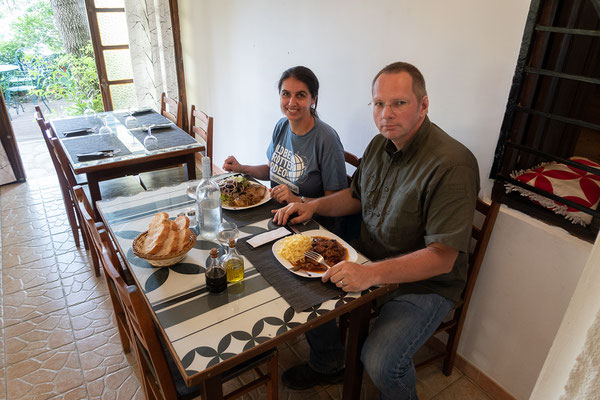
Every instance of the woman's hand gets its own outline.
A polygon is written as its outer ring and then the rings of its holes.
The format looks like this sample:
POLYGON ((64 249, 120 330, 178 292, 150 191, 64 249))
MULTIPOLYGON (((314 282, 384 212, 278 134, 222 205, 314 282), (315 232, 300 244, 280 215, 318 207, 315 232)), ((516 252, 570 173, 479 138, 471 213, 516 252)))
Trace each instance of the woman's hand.
POLYGON ((284 185, 279 185, 269 190, 272 198, 273 198, 278 202, 284 204, 288 204, 296 202, 302 202, 301 197, 294 195, 291 191, 288 186, 284 185))
POLYGON ((222 169, 228 172, 242 172, 242 166, 237 160, 234 156, 229 156, 224 162, 222 169))
POLYGON ((311 201, 313 202, 303 203, 299 202, 291 203, 284 207, 276 210, 271 210, 274 215, 273 222, 279 225, 284 225, 288 223, 294 224, 304 222, 312 218, 317 208, 317 201, 311 201))

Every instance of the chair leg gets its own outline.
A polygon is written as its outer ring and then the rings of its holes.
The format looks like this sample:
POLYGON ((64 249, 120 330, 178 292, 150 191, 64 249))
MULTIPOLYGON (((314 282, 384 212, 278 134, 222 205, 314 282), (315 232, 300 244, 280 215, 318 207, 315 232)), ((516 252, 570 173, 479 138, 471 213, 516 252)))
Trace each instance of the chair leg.
POLYGON ((76 217, 74 210, 74 205, 71 198, 66 199, 63 192, 63 198, 65 206, 65 210, 67 214, 67 216, 72 232, 76 247, 80 248, 79 229, 78 220, 76 217))
POLYGON ((268 366, 270 375, 270 379, 267 383, 267 391, 269 400, 278 400, 278 352, 276 351, 275 355, 271 359, 268 366))
POLYGON ((444 362, 442 370, 445 376, 450 376, 452 373, 457 351, 458 341, 457 327, 455 327, 448 332, 448 338, 446 346, 446 357, 444 358, 444 362))

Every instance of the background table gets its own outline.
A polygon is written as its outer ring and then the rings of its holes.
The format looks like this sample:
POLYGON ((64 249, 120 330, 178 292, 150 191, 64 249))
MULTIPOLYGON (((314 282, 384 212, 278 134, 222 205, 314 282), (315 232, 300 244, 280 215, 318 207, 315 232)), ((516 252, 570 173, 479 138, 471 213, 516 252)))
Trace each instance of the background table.
MULTIPOLYGON (((339 315, 355 310, 358 317, 351 320, 344 397, 360 396, 361 366, 359 360, 359 350, 366 333, 371 300, 394 288, 386 287, 360 293, 346 293, 340 290, 337 296, 300 312, 295 311, 277 291, 266 281, 243 253, 245 264, 245 277, 243 281, 228 286, 226 292, 218 295, 208 294, 204 278, 205 268, 211 247, 218 247, 217 243, 200 239, 182 262, 172 267, 164 268, 153 268, 144 260, 136 257, 131 250, 132 241, 140 233, 147 230, 149 221, 156 212, 164 211, 173 217, 195 205, 185 194, 184 184, 128 197, 97 202, 100 213, 146 299, 163 334, 169 343, 178 366, 186 382, 191 385, 230 368, 339 315)), ((241 239, 270 229, 270 211, 239 227, 241 239)), ((358 262, 363 263, 369 261, 360 254, 358 262)))

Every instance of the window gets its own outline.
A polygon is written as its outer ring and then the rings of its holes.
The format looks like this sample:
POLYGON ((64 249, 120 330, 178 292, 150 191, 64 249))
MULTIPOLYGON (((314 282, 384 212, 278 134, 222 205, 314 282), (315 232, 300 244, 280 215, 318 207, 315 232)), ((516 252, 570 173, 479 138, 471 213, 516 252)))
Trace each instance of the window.
POLYGON ((554 225, 560 226, 579 237, 594 241, 600 226, 600 213, 595 205, 583 205, 572 200, 570 196, 556 192, 552 189, 534 187, 514 178, 516 172, 525 170, 529 171, 542 163, 554 162, 569 168, 576 168, 592 177, 590 182, 600 182, 600 168, 594 167, 593 162, 600 165, 600 2, 593 0, 533 0, 524 33, 522 45, 509 97, 490 178, 496 179, 492 197, 496 200, 554 225), (507 184, 519 189, 526 189, 551 202, 557 202, 592 220, 588 225, 578 225, 514 192, 506 193, 507 184), (593 163, 585 165, 580 162, 582 156, 593 163))

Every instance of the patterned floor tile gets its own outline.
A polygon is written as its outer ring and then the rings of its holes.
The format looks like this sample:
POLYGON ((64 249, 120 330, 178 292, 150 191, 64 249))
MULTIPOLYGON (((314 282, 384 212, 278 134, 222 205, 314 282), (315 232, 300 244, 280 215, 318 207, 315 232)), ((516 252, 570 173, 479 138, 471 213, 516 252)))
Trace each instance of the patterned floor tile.
POLYGON ((420 369, 417 373, 417 391, 420 399, 426 400, 430 399, 459 379, 463 376, 461 372, 455 369, 451 376, 445 376, 441 369, 441 363, 436 363, 420 369))
POLYGON ((42 204, 43 200, 39 187, 28 182, 24 183, 18 183, 6 185, 0 187, 0 197, 2 198, 1 205, 3 211, 8 209, 19 208, 26 204, 30 205, 37 204, 42 204))
POLYGON ((4 310, 4 317, 5 329, 10 326, 23 321, 43 315, 62 309, 66 306, 62 287, 59 281, 45 284, 26 290, 10 294, 4 294, 3 298, 4 310))
POLYGON ((126 367, 87 384, 87 388, 89 399, 125 399, 140 400, 144 399, 144 392, 134 372, 132 367, 126 367))
POLYGON ((54 234, 58 234, 68 232, 72 232, 70 223, 68 219, 65 214, 61 213, 60 215, 51 216, 47 216, 47 221, 49 228, 50 233, 54 235, 54 234))
POLYGON ((54 252, 53 243, 51 237, 47 236, 48 237, 37 237, 33 239, 9 246, 3 246, 2 250, 3 264, 3 269, 36 261, 53 256, 54 252))
POLYGON ((56 396, 81 386, 83 382, 82 374, 77 353, 74 344, 69 344, 58 349, 41 353, 37 356, 6 367, 7 400, 20 399, 44 399, 56 396))
POLYGON ((3 289, 4 294, 8 294, 29 289, 47 283, 58 281, 59 277, 58 268, 54 257, 50 257, 41 260, 9 268, 2 269, 3 289))
MULTIPOLYGON (((128 358, 124 353, 117 328, 115 327, 77 341, 76 344, 79 354, 85 381, 90 382, 109 375, 130 365, 128 358)), ((130 360, 135 362, 134 352, 130 352, 130 360)))
POLYGON ((451 385, 432 398, 434 400, 450 400, 459 399, 482 400, 490 400, 491 398, 467 378, 463 376, 451 385))
POLYGON ((44 315, 10 326, 5 329, 6 350, 6 361, 8 366, 30 358, 34 358, 41 353, 57 349, 66 345, 74 343, 74 339, 69 316, 65 308, 57 311, 44 315))
POLYGON ((61 393, 60 395, 50 398, 49 400, 76 400, 87 399, 88 397, 87 390, 85 386, 81 386, 76 388, 65 393, 61 393))
POLYGON ((6 388, 5 381, 6 383, 5 376, 5 369, 4 367, 0 367, 0 400, 5 400, 6 398, 5 394, 6 392, 6 388))
POLYGON ((105 295, 80 304, 68 307, 69 312, 74 335, 76 340, 81 340, 98 335, 105 331, 116 327, 112 304, 109 296, 105 295))
POLYGON ((91 267, 88 261, 88 256, 82 245, 82 248, 75 251, 69 252, 62 254, 56 256, 57 263, 61 277, 62 278, 70 276, 74 274, 80 273, 91 270, 91 267))
MULTIPOLYGON (((79 249, 76 245, 71 231, 61 233, 53 234, 52 239, 54 250, 57 255, 75 251, 78 251, 79 249)), ((80 243, 81 251, 85 252, 84 248, 83 243, 80 243)))
POLYGON ((99 297, 104 296, 108 294, 105 278, 102 276, 97 277, 91 270, 88 270, 83 272, 66 277, 61 279, 65 295, 65 298, 68 305, 73 305, 84 302, 99 297))
POLYGON ((48 236, 51 234, 49 225, 46 218, 43 218, 38 220, 24 221, 14 224, 2 224, 2 233, 3 245, 6 246, 19 243, 30 240, 33 238, 44 237, 48 236))
POLYGON ((44 199, 44 206, 46 210, 46 215, 48 218, 53 217, 58 217, 68 221, 66 213, 64 201, 59 191, 59 198, 52 198, 52 200, 48 200, 44 199))
MULTIPOLYGON (((57 183, 56 185, 49 185, 46 187, 41 187, 40 190, 42 198, 45 203, 58 201, 62 201, 62 195, 60 187, 57 183)), ((61 206, 64 213, 64 206, 61 202, 61 206)))

